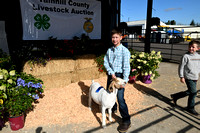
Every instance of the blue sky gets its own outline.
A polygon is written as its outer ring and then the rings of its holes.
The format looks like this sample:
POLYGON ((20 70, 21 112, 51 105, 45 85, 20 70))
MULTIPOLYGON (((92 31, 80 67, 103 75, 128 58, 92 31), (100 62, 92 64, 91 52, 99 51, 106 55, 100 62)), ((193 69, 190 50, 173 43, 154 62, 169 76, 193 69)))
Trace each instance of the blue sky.
MULTIPOLYGON (((176 24, 184 24, 189 25, 193 19, 195 23, 199 23, 200 25, 200 0, 153 0, 153 4, 152 17, 159 17, 161 21, 166 22, 169 20, 175 20, 176 22, 176 24)), ((138 20, 142 20, 146 19, 147 9, 147 1, 149 0, 121 0, 121 22, 134 21, 138 20)))

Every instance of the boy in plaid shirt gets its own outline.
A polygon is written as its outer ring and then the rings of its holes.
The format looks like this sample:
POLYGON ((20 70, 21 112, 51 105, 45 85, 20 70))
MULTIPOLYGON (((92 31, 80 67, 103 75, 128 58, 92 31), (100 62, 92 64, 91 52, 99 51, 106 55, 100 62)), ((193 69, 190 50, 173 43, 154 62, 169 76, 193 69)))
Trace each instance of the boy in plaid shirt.
MULTIPOLYGON (((117 77, 119 77, 125 80, 126 82, 127 83, 129 79, 128 79, 130 72, 130 53, 128 49, 121 44, 122 36, 122 32, 118 29, 113 29, 111 33, 113 46, 107 50, 107 52, 104 58, 104 65, 107 71, 108 76, 107 83, 107 89, 110 84, 112 79, 114 79, 117 77)), ((126 132, 131 125, 130 116, 129 114, 127 105, 124 98, 124 94, 125 86, 121 86, 121 89, 118 90, 117 98, 119 106, 119 110, 122 117, 122 123, 118 128, 119 131, 122 132, 126 132)), ((117 108, 117 104, 116 102, 112 110, 114 112, 116 112, 117 108)))

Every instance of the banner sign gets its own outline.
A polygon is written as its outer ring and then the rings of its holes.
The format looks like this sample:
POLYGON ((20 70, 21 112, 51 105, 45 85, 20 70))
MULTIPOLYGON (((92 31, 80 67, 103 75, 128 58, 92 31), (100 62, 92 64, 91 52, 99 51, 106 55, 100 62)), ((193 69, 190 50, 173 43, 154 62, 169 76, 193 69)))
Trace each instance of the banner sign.
POLYGON ((83 33, 87 35, 92 39, 101 39, 101 2, 94 0, 20 0, 21 12, 22 16, 23 32, 23 40, 47 40, 51 37, 59 39, 57 40, 64 39, 73 39, 74 36, 80 37, 83 33))

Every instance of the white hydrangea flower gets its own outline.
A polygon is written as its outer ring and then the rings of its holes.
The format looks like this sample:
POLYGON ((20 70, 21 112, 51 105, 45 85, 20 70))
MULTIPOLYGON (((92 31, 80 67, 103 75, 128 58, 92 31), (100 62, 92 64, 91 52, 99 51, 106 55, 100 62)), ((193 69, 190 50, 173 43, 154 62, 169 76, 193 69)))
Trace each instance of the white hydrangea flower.
POLYGON ((151 51, 151 54, 155 54, 156 53, 153 49, 153 51, 151 51))
POLYGON ((15 74, 15 70, 12 70, 8 73, 12 76, 16 75, 15 74))
POLYGON ((161 54, 160 50, 158 53, 157 51, 157 55, 160 55, 161 54))
POLYGON ((3 75, 4 74, 0 73, 0 79, 3 79, 3 75))
POLYGON ((12 79, 8 79, 7 82, 11 84, 13 83, 13 80, 12 79))
POLYGON ((153 74, 152 73, 152 71, 149 71, 149 75, 153 74))
POLYGON ((135 58, 135 55, 131 55, 131 58, 135 58))
POLYGON ((140 58, 144 57, 144 53, 142 52, 139 56, 140 58))
POLYGON ((5 85, 1 85, 0 87, 0 91, 1 90, 5 91, 6 90, 6 86, 5 85))

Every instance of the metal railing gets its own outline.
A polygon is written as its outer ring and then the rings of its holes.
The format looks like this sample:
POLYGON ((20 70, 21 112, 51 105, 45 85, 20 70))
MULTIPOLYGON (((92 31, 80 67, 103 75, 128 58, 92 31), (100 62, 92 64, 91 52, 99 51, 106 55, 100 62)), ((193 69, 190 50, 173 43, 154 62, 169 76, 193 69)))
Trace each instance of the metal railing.
MULTIPOLYGON (((161 51, 163 59, 166 60, 168 60, 172 62, 179 62, 182 55, 187 52, 188 48, 188 43, 193 39, 195 39, 200 40, 200 27, 190 27, 173 27, 172 29, 168 28, 168 31, 170 30, 173 32, 160 31, 153 31, 152 29, 150 41, 151 42, 150 47, 150 51, 154 50, 157 51, 161 51), (186 29, 186 31, 184 32, 179 29, 183 29, 182 28, 186 29), (188 31, 187 28, 190 28, 191 31, 188 31), (196 31, 196 28, 199 28, 199 31, 196 31)), ((133 49, 137 51, 144 51, 145 43, 145 34, 137 34, 132 31, 129 30, 129 32, 127 32, 122 41, 122 44, 129 48, 133 49)))

